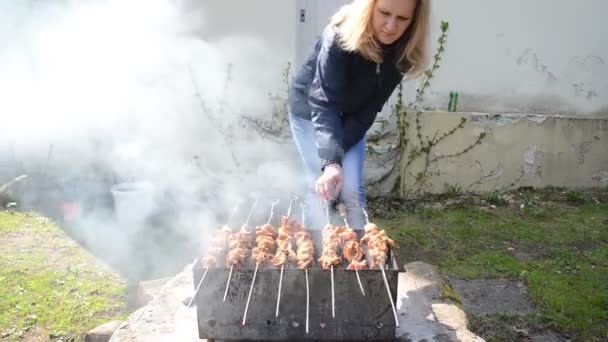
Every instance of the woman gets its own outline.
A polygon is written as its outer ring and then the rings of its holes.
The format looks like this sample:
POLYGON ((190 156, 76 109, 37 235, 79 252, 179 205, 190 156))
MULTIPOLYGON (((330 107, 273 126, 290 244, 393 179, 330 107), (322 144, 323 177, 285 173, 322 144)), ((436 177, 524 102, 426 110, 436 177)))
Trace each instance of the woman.
POLYGON ((373 123, 377 115, 403 77, 416 78, 422 73, 427 63, 428 28, 430 12, 430 0, 354 0, 336 13, 318 41, 312 53, 295 78, 291 87, 289 97, 289 117, 294 140, 305 165, 309 182, 325 201, 337 199, 346 205, 349 220, 352 228, 362 229, 364 222, 362 209, 366 201, 363 179, 364 158, 366 151, 366 133, 373 123))

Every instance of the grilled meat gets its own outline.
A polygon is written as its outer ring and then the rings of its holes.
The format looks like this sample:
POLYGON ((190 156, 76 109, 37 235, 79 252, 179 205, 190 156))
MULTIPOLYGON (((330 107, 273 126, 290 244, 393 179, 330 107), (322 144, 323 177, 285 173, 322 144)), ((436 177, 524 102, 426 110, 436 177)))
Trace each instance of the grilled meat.
POLYGON ((297 249, 296 253, 296 257, 298 268, 303 269, 312 267, 314 262, 314 249, 313 242, 312 238, 310 234, 306 229, 304 225, 297 225, 295 236, 297 249))
POLYGON ((263 265, 271 261, 273 257, 273 252, 276 246, 275 238, 277 237, 277 233, 276 229, 269 224, 265 224, 256 228, 256 247, 252 251, 252 260, 256 263, 263 265))
POLYGON ((220 228, 220 230, 212 234, 211 239, 209 250, 206 256, 202 258, 203 267, 208 268, 213 268, 217 267, 218 261, 225 252, 227 245, 228 236, 231 234, 231 228, 227 225, 225 225, 220 228))
POLYGON ((379 230, 378 226, 372 223, 365 225, 366 234, 361 240, 361 244, 367 244, 369 253, 372 259, 370 266, 370 268, 380 267, 384 267, 388 254, 389 246, 395 246, 395 242, 387 236, 385 230, 379 230))
POLYGON ((322 254, 318 261, 321 265, 322 268, 326 270, 331 268, 331 266, 338 266, 342 263, 342 259, 339 255, 339 251, 340 239, 338 232, 339 232, 339 227, 336 227, 330 224, 329 224, 324 227, 322 232, 323 238, 323 245, 322 254))
POLYGON ((293 237, 294 239, 292 228, 293 224, 287 216, 283 216, 281 221, 281 225, 276 242, 278 247, 275 255, 272 260, 272 264, 277 267, 288 264, 290 261, 295 262, 296 260, 296 254, 293 249, 293 237))
POLYGON ((234 266, 243 266, 245 262, 251 248, 251 233, 248 229, 247 225, 243 225, 240 231, 236 233, 232 233, 228 238, 228 243, 230 250, 227 257, 226 263, 226 267, 230 268, 234 266))

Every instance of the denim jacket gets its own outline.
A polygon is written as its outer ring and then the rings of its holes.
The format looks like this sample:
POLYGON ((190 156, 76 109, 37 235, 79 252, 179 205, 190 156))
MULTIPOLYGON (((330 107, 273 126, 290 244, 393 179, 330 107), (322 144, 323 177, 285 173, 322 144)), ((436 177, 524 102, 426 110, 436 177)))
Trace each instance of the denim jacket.
POLYGON ((383 50, 383 63, 379 64, 365 59, 358 53, 344 51, 340 46, 335 29, 330 25, 325 30, 317 42, 313 51, 294 79, 290 87, 288 103, 290 112, 295 115, 312 121, 315 131, 316 144, 320 158, 324 164, 329 161, 341 163, 344 153, 363 138, 386 102, 403 77, 396 65, 402 40, 383 50))

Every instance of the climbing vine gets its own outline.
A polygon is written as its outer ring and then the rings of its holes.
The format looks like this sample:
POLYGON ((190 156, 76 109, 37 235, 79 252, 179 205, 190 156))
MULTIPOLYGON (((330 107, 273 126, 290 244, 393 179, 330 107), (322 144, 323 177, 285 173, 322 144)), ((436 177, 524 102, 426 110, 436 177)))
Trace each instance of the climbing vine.
POLYGON ((260 134, 260 136, 273 140, 281 140, 286 138, 289 136, 288 113, 288 102, 287 104, 289 86, 291 71, 291 63, 287 63, 287 65, 283 71, 282 75, 284 88, 278 93, 269 93, 268 96, 272 104, 272 116, 268 119, 245 115, 243 117, 246 123, 260 134))
POLYGON ((406 104, 403 99, 403 84, 398 85, 396 102, 387 118, 380 120, 380 127, 368 139, 368 153, 378 158, 385 167, 383 173, 372 181, 372 186, 378 186, 390 180, 392 175, 398 174, 393 183, 392 191, 402 196, 414 193, 424 192, 430 185, 430 178, 439 174, 440 170, 433 171, 430 167, 432 163, 441 159, 458 157, 467 153, 482 142, 486 135, 482 133, 470 144, 458 152, 446 155, 434 156, 433 149, 446 139, 463 128, 467 120, 464 118, 454 127, 445 132, 436 131, 432 137, 423 136, 423 126, 421 120, 423 112, 420 106, 435 74, 440 67, 447 40, 448 22, 442 21, 440 26, 441 34, 438 40, 439 44, 433 58, 433 63, 424 73, 424 77, 420 87, 416 91, 414 100, 406 104), (421 159, 423 160, 423 165, 420 171, 413 173, 412 168, 413 163, 421 159), (405 180, 409 175, 414 179, 414 183, 406 187, 405 180), (390 122, 395 122, 394 130, 391 126, 390 122), (410 128, 413 120, 413 132, 410 128))

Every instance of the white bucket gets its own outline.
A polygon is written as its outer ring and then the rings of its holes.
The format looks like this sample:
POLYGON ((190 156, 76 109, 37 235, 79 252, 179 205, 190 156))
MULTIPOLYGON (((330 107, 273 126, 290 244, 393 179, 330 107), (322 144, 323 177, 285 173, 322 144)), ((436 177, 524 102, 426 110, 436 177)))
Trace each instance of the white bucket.
POLYGON ((141 224, 156 210, 155 192, 155 188, 153 184, 148 182, 128 182, 122 183, 112 186, 111 190, 114 200, 114 204, 116 217, 119 224, 141 224))

